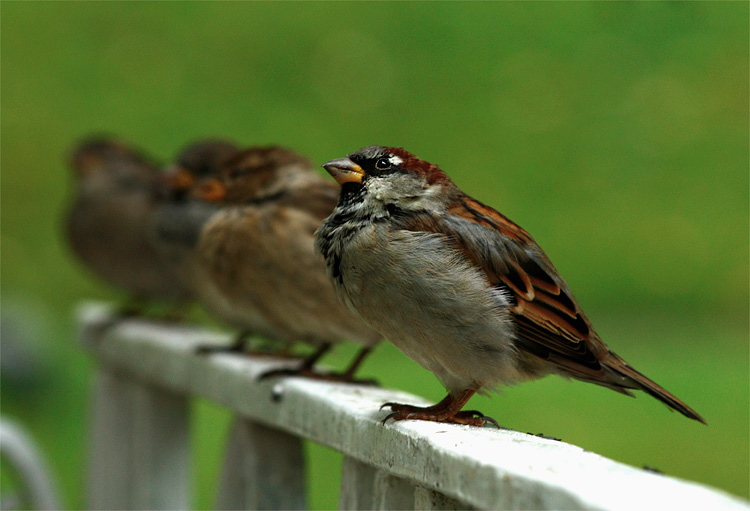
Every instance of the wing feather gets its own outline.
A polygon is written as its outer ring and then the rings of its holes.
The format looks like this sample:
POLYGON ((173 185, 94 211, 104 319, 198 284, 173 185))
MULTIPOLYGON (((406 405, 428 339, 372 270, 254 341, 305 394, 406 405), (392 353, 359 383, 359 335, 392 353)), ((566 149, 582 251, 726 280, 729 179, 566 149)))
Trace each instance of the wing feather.
POLYGON ((526 231, 495 210, 453 188, 453 202, 444 215, 437 217, 433 214, 403 215, 401 226, 405 229, 439 233, 443 235, 485 274, 489 285, 501 290, 508 297, 516 325, 516 345, 521 351, 548 361, 556 367, 560 373, 585 381, 598 384, 628 395, 633 395, 627 390, 639 388, 688 417, 706 423, 701 416, 666 390, 634 369, 605 345, 595 332, 566 284, 540 247, 526 231))
POLYGON ((503 290, 512 303, 510 310, 515 315, 519 348, 550 361, 572 375, 590 379, 605 378, 605 372, 598 360, 606 351, 569 289, 540 247, 526 231, 495 210, 468 196, 458 198, 445 216, 437 219, 426 215, 409 221, 404 227, 408 230, 419 230, 444 234, 454 243, 456 247, 484 272, 490 285, 503 290))

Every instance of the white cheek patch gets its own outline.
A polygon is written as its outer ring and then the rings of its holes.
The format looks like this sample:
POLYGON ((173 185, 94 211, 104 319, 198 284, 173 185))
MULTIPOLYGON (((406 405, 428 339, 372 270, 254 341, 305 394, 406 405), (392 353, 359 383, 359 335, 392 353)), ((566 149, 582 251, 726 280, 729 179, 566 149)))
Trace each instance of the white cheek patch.
POLYGON ((436 214, 442 214, 443 208, 441 197, 443 193, 443 186, 441 185, 435 184, 424 189, 424 193, 418 198, 414 200, 411 207, 414 209, 420 209, 430 211, 436 214))
POLYGON ((442 199, 443 187, 438 184, 429 186, 424 182, 409 177, 396 174, 388 177, 369 179, 366 185, 368 191, 367 195, 372 205, 378 208, 383 208, 388 204, 395 204, 399 207, 406 210, 423 210, 435 212, 439 214, 442 210, 442 199))
POLYGON ((428 198, 437 197, 443 194, 443 186, 439 184, 435 184, 431 186, 426 187, 424 196, 428 198))

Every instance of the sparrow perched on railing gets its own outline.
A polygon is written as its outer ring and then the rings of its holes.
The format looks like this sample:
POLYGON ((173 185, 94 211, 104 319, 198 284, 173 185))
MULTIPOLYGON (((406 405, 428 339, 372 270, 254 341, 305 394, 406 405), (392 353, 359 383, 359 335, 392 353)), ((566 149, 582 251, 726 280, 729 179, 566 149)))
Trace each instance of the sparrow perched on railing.
POLYGON ((161 199, 157 208, 152 211, 147 227, 149 239, 153 248, 158 254, 174 277, 195 294, 201 294, 203 283, 197 278, 196 247, 202 229, 206 222, 219 210, 219 206, 189 197, 190 190, 203 180, 213 178, 219 171, 224 161, 239 151, 238 147, 230 141, 218 139, 206 139, 191 143, 181 150, 174 163, 165 169, 159 181, 157 192, 161 199))
POLYGON ((131 294, 137 308, 145 300, 160 299, 178 303, 188 300, 191 295, 188 289, 168 271, 149 242, 147 232, 149 217, 158 205, 159 200, 154 192, 160 177, 160 169, 139 152, 120 142, 106 138, 94 138, 80 144, 74 151, 70 163, 75 176, 74 198, 66 217, 66 233, 69 244, 76 255, 101 279, 131 294))
POLYGON ((693 409, 630 366, 601 341, 565 283, 538 244, 527 232, 496 211, 463 193, 440 168, 400 148, 369 146, 323 166, 342 187, 338 206, 317 232, 316 247, 325 257, 328 273, 342 301, 408 356, 435 374, 448 390, 448 396, 435 406, 425 408, 388 402, 393 420, 413 419, 479 425, 495 421, 476 412, 460 411, 474 393, 552 373, 597 384, 631 396, 629 389, 640 389, 690 418, 705 422, 693 409))
POLYGON ((196 291, 199 300, 209 309, 225 320, 246 330, 283 343, 301 341, 317 346, 318 350, 304 362, 299 370, 274 372, 274 374, 305 374, 316 376, 311 367, 333 344, 345 339, 359 342, 364 348, 340 378, 351 380, 355 371, 380 336, 341 304, 326 276, 324 259, 314 251, 314 231, 333 210, 338 200, 338 187, 315 173, 309 161, 294 152, 276 146, 242 150, 225 162, 217 179, 203 181, 190 192, 195 197, 220 207, 202 227, 196 247, 198 267, 196 277, 201 289, 196 291))

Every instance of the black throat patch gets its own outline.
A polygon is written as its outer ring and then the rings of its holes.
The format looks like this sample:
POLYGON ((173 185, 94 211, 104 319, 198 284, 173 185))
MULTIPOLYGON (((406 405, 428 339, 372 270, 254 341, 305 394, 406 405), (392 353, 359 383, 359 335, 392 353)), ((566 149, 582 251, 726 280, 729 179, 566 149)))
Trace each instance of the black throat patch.
POLYGON ((363 202, 365 192, 363 184, 352 182, 347 182, 342 185, 338 203, 338 207, 346 210, 355 205, 363 202))

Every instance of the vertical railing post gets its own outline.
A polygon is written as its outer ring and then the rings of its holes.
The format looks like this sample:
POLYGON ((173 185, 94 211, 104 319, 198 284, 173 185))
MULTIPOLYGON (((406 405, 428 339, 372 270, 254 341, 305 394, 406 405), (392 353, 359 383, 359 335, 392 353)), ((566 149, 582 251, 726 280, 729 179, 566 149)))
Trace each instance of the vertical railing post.
POLYGON ((339 499, 339 510, 359 510, 372 509, 373 501, 373 489, 376 470, 374 467, 360 462, 350 457, 344 457, 342 468, 342 476, 339 499))
POLYGON ((403 510, 414 509, 414 486, 404 479, 393 476, 383 471, 349 457, 345 457, 342 468, 342 477, 339 504, 339 509, 344 510, 403 510))
POLYGON ((247 420, 237 419, 233 427, 228 440, 221 482, 217 502, 216 509, 297 510, 306 508, 305 481, 305 467, 302 442, 300 438, 247 420))
POLYGON ((88 505, 89 509, 189 509, 189 465, 188 402, 186 397, 138 381, 105 368, 100 370, 95 383, 93 399, 93 425, 89 472, 88 505))
POLYGON ((414 495, 414 505, 413 509, 421 511, 450 511, 472 509, 471 507, 460 503, 440 493, 420 487, 416 487, 414 495))
POLYGON ((374 497, 373 508, 380 510, 414 510, 414 486, 404 479, 391 475, 384 471, 378 470, 376 474, 373 487, 374 491, 374 497))

